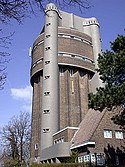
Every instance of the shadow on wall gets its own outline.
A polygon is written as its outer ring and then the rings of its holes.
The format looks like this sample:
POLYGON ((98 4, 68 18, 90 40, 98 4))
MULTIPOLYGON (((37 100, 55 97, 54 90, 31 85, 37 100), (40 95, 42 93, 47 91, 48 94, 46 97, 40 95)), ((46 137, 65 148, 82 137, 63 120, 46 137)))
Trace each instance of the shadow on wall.
POLYGON ((104 152, 106 156, 106 161, 108 165, 114 166, 125 167, 125 147, 123 147, 122 151, 118 146, 116 150, 112 145, 111 147, 109 143, 107 147, 108 148, 104 148, 104 152))

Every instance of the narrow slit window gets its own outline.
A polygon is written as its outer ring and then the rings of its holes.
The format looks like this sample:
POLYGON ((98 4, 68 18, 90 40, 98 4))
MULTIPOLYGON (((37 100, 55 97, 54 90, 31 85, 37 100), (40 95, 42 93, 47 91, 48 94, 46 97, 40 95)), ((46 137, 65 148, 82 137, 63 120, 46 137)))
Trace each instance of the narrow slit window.
POLYGON ((72 90, 72 94, 74 94, 74 82, 73 81, 71 82, 72 86, 71 84, 72 90))
POLYGON ((45 25, 48 26, 52 24, 50 22, 45 25))
POLYGON ((44 96, 46 96, 50 95, 50 92, 44 92, 44 96))
POLYGON ((43 131, 43 133, 47 133, 51 130, 48 128, 44 128, 43 131))
POLYGON ((47 109, 42 112, 45 114, 47 114, 51 111, 47 109))
POLYGON ((45 36, 47 37, 45 38, 48 38, 52 35, 49 34, 45 36))
POLYGON ((60 70, 60 76, 64 76, 64 69, 62 68, 60 68, 59 72, 60 70))
POLYGON ((46 47, 45 50, 46 51, 50 49, 50 47, 46 47))
POLYGON ((37 149, 38 151, 38 144, 38 143, 34 145, 36 146, 34 146, 36 151, 37 149))
POLYGON ((47 79, 51 76, 47 75, 43 78, 47 79))
POLYGON ((70 76, 73 76, 74 72, 74 70, 72 69, 70 69, 70 76))

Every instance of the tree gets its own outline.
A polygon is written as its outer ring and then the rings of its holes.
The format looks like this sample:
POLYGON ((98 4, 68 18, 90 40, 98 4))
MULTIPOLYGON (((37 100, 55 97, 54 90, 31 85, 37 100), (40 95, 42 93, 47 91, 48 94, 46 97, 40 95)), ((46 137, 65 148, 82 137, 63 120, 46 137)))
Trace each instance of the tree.
POLYGON ((22 162, 27 160, 29 158, 30 148, 30 117, 29 113, 25 113, 21 112, 17 117, 14 116, 8 124, 9 125, 4 126, 2 130, 1 131, 2 141, 2 145, 4 149, 4 153, 6 156, 7 157, 5 161, 3 162, 6 163, 11 162, 12 164, 15 163, 18 165, 22 164, 22 162))
POLYGON ((112 110, 114 108, 121 107, 121 113, 118 114, 112 118, 114 121, 114 123, 121 125, 124 129, 125 127, 125 36, 121 35, 118 35, 114 42, 111 42, 111 49, 110 51, 106 50, 102 55, 99 55, 98 62, 99 69, 97 69, 98 72, 102 81, 105 83, 105 86, 106 87, 97 89, 97 93, 96 94, 92 94, 92 92, 89 96, 89 107, 93 108, 93 109, 102 111, 103 109, 107 107, 108 110, 112 110))

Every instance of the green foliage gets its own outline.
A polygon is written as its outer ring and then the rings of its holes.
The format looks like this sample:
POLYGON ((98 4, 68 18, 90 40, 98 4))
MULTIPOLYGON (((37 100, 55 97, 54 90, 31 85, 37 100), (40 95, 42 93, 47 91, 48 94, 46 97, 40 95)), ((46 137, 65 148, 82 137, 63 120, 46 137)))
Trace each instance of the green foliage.
POLYGON ((52 163, 50 164, 33 164, 29 167, 88 167, 82 163, 52 163))
POLYGON ((78 152, 79 151, 75 150, 73 151, 72 151, 70 156, 67 160, 67 163, 73 163, 78 162, 78 152))
MULTIPOLYGON (((55 164, 52 163, 50 164, 34 164, 28 167, 90 167, 90 164, 88 163, 64 163, 66 164, 62 163, 64 164, 60 163, 53 163, 55 164)), ((113 165, 109 164, 111 165, 107 164, 106 163, 106 167, 114 167, 114 165, 113 165)), ((91 167, 94 167, 94 165, 91 165, 91 167)))
POLYGON ((106 50, 102 55, 99 55, 98 61, 98 65, 99 69, 97 69, 97 71, 101 77, 100 77, 103 82, 105 83, 105 87, 103 88, 98 88, 96 94, 89 94, 89 107, 95 109, 95 110, 99 110, 101 111, 106 107, 110 110, 112 110, 113 107, 116 107, 121 106, 123 111, 122 112, 121 114, 116 116, 117 117, 113 117, 114 122, 122 126, 124 126, 125 124, 125 111, 124 107, 125 103, 125 36, 121 35, 118 35, 118 36, 114 42, 111 42, 111 49, 110 51, 106 50))
POLYGON ((18 166, 19 163, 17 159, 12 160, 14 159, 7 159, 5 160, 4 161, 4 166, 7 167, 15 167, 13 166, 18 167, 19 165, 18 166))

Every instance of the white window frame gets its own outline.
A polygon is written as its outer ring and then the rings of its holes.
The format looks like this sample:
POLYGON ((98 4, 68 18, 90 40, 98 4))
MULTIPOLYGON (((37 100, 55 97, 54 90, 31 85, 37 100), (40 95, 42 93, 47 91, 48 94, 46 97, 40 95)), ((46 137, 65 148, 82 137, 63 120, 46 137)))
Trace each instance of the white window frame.
POLYGON ((112 130, 108 129, 104 129, 104 138, 112 138, 112 130))
POLYGON ((119 130, 117 130, 116 129, 115 134, 116 139, 123 139, 124 137, 123 136, 123 132, 119 130))

